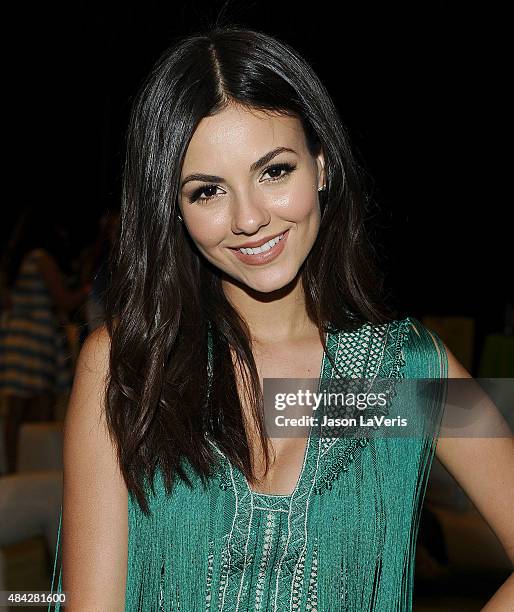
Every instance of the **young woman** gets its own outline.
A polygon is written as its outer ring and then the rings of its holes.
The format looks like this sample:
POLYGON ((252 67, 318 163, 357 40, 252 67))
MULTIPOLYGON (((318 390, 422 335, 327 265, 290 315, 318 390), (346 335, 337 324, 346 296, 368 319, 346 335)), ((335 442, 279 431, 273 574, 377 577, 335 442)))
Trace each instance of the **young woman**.
MULTIPOLYGON (((134 104, 128 137, 120 231, 107 301, 107 324, 88 336, 80 355, 65 426, 62 567, 57 590, 66 592, 68 610, 182 610, 277 610, 411 610, 415 543, 426 479, 435 448, 437 430, 415 439, 331 437, 313 425, 306 436, 266 437, 262 386, 265 378, 332 380, 363 378, 470 377, 438 338, 412 317, 399 318, 386 308, 364 225, 365 199, 346 133, 331 99, 309 64, 287 45, 263 33, 227 26, 181 40, 157 62, 134 104)), ((510 515, 514 477, 510 468, 512 439, 481 440, 439 439, 436 454, 465 489, 514 559, 514 538, 510 515)), ((499 591, 487 609, 503 609, 514 591, 512 578, 499 591)))

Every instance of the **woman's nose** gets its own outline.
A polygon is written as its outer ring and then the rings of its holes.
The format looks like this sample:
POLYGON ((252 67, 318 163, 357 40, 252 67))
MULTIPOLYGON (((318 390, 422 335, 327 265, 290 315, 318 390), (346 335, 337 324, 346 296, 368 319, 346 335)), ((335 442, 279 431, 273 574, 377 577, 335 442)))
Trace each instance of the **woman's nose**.
POLYGON ((259 202, 259 196, 256 194, 253 195, 245 194, 236 198, 232 210, 232 231, 236 234, 244 233, 247 234, 254 234, 262 227, 267 225, 270 221, 271 215, 262 201, 259 202))

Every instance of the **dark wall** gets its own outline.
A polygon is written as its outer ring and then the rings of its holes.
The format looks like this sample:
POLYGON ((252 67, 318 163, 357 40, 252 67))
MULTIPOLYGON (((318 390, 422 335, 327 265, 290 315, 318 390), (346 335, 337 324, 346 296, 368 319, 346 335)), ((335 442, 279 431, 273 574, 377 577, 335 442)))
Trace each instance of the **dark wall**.
MULTIPOLYGON (((314 3, 306 10, 297 3, 233 2, 224 10, 239 23, 275 34, 298 48, 310 60, 338 104, 361 164, 367 169, 377 208, 377 241, 395 304, 412 314, 461 314, 477 316, 481 333, 502 327, 505 301, 514 301, 510 261, 512 230, 507 217, 511 205, 504 188, 506 171, 502 148, 506 108, 503 104, 507 70, 505 16, 491 11, 470 13, 436 2, 409 9, 365 3, 314 3)), ((78 245, 94 236, 96 219, 105 206, 118 198, 124 134, 130 103, 144 74, 175 37, 203 26, 219 12, 223 2, 126 2, 120 3, 89 2, 20 7, 11 24, 15 36, 8 62, 12 74, 7 88, 12 106, 5 127, 14 134, 8 178, 15 187, 1 239, 5 239, 21 205, 29 201, 60 209, 71 226, 78 245)))

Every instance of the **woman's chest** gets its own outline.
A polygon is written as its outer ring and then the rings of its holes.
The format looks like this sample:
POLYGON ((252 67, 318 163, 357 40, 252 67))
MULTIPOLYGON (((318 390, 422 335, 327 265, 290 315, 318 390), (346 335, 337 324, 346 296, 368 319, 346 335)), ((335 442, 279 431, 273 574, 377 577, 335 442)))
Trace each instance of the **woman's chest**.
POLYGON ((422 440, 402 439, 381 439, 373 440, 320 438, 311 435, 307 441, 304 459, 294 490, 291 494, 276 495, 253 490, 240 470, 229 462, 214 441, 208 440, 220 462, 205 487, 186 463, 186 473, 192 482, 192 487, 178 479, 171 495, 165 495, 159 484, 155 501, 159 516, 155 528, 162 529, 165 521, 171 539, 177 537, 186 544, 193 533, 193 539, 206 537, 215 542, 228 541, 228 552, 236 557, 249 547, 258 547, 263 544, 261 527, 267 522, 273 523, 269 527, 278 538, 298 542, 307 537, 329 537, 334 534, 350 541, 369 529, 385 532, 393 526, 410 520, 423 469, 430 469, 426 457, 427 449, 422 440))
POLYGON ((316 392, 322 372, 325 357, 322 343, 318 339, 303 343, 296 347, 273 346, 256 350, 254 355, 263 396, 264 420, 267 434, 266 441, 270 454, 270 464, 267 471, 264 453, 254 412, 246 397, 240 378, 237 382, 252 464, 257 482, 252 483, 252 490, 264 494, 287 495, 291 494, 298 482, 306 455, 308 427, 301 428, 284 426, 281 430, 274 425, 278 422, 277 416, 283 423, 287 418, 312 417, 312 407, 304 404, 300 407, 294 405, 285 416, 281 406, 278 410, 276 399, 286 394, 290 397, 304 397, 305 392, 316 392))

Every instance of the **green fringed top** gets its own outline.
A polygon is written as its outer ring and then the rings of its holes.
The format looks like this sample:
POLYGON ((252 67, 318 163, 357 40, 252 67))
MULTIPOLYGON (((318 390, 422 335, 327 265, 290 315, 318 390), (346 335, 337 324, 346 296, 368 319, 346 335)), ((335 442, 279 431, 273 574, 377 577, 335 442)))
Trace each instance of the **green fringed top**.
MULTIPOLYGON (((129 534, 125 610, 130 612, 271 611, 347 612, 412 610, 415 552, 421 508, 441 422, 443 401, 423 402, 423 432, 415 437, 330 437, 321 429, 309 433, 302 469, 292 495, 270 495, 252 492, 242 472, 232 465, 212 440, 208 439, 220 457, 220 465, 206 490, 197 475, 186 465, 188 475, 196 485, 191 489, 178 478, 170 495, 166 494, 161 473, 156 474, 154 495, 149 494, 151 517, 146 517, 130 494, 128 508, 129 534)), ((324 356, 320 382, 341 378, 447 378, 447 356, 440 338, 411 316, 380 325, 364 324, 354 332, 327 332, 327 347, 337 367, 324 356)), ((56 591, 53 587, 57 564, 56 556, 52 592, 61 593, 61 570, 56 591)))

